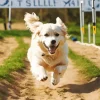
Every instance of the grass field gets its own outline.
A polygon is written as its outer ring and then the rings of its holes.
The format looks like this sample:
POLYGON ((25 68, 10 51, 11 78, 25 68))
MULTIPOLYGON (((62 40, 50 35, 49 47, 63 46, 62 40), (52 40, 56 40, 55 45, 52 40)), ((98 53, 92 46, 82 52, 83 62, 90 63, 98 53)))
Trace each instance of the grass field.
POLYGON ((24 43, 22 37, 26 37, 25 36, 29 37, 30 35, 28 31, 0 31, 0 38, 3 39, 5 37, 12 37, 12 36, 16 38, 16 42, 17 41, 19 45, 18 48, 13 51, 11 56, 7 59, 4 61, 3 65, 0 66, 0 78, 7 79, 9 82, 10 78, 9 76, 12 71, 15 71, 23 68, 24 66, 25 68, 24 62, 25 61, 23 61, 26 56, 27 51, 28 47, 28 45, 24 43))
POLYGON ((85 58, 82 56, 75 53, 70 49, 69 50, 69 58, 73 59, 71 60, 74 61, 75 66, 78 66, 82 73, 86 75, 85 76, 88 78, 92 78, 95 77, 100 76, 100 69, 92 62, 86 58, 85 58))

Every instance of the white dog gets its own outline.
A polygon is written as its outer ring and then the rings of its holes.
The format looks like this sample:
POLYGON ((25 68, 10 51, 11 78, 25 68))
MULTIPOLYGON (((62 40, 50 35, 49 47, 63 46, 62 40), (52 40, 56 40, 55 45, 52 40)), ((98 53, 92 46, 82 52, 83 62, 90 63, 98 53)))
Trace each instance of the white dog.
POLYGON ((27 54, 28 58, 29 61, 31 66, 31 70, 32 74, 36 77, 37 80, 41 81, 45 81, 48 77, 46 71, 47 70, 51 72, 51 83, 54 85, 59 84, 57 83, 61 80, 60 79, 64 73, 67 67, 68 63, 68 47, 66 41, 65 35, 67 34, 66 32, 67 28, 66 27, 59 17, 56 18, 56 24, 50 23, 44 24, 41 22, 39 22, 39 17, 34 13, 31 14, 27 13, 25 15, 24 21, 25 20, 27 26, 33 34, 32 35, 31 45, 29 49, 27 54))

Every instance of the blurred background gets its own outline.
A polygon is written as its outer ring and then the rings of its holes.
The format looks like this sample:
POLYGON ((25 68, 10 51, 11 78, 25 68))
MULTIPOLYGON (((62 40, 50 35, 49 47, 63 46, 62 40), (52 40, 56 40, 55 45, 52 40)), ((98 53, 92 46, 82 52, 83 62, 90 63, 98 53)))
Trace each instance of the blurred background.
MULTIPOLYGON (((16 8, 18 9, 13 8, 11 14, 12 29, 23 29, 26 27, 22 24, 24 24, 24 19, 23 21, 25 13, 27 12, 31 13, 34 12, 39 16, 41 21, 45 23, 46 22, 54 22, 55 24, 56 18, 57 17, 59 16, 63 21, 66 25, 74 24, 79 25, 80 21, 79 9, 68 9, 64 8, 60 9, 22 9, 22 8, 20 9, 16 8), (16 24, 20 23, 21 26, 19 26, 16 24), (17 27, 15 26, 17 25, 17 27)), ((8 21, 8 14, 9 10, 6 8, 4 9, 0 9, 0 30, 4 30, 4 23, 7 23, 8 21)), ((85 24, 90 23, 92 23, 92 13, 90 12, 85 12, 85 24)), ((97 13, 97 22, 100 23, 100 19, 99 16, 100 18, 100 14, 98 11, 97 13)))

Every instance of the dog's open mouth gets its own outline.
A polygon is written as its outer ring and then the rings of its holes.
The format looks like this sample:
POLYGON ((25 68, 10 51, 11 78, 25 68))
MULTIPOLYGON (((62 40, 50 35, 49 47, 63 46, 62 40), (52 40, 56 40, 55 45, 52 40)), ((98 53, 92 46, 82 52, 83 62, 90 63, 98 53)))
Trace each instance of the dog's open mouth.
POLYGON ((53 46, 50 46, 48 49, 48 51, 52 54, 54 54, 56 50, 57 47, 53 46))
POLYGON ((48 50, 50 53, 50 54, 54 54, 59 45, 59 44, 56 46, 52 45, 49 47, 46 46, 44 42, 44 45, 48 50))

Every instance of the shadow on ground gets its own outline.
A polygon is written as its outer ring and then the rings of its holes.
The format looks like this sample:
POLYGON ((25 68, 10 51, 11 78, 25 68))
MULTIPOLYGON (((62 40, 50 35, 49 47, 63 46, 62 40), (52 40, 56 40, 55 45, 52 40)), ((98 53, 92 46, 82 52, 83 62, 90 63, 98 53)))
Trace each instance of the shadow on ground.
POLYGON ((62 86, 58 88, 63 88, 62 92, 66 92, 77 93, 89 93, 96 90, 100 88, 100 77, 97 77, 96 79, 87 83, 79 85, 80 84, 67 84, 63 86, 62 86))

